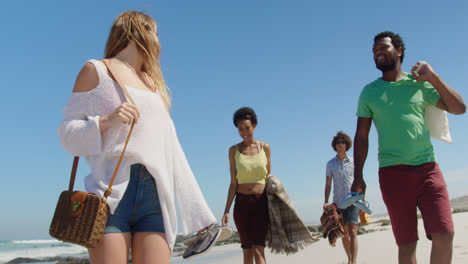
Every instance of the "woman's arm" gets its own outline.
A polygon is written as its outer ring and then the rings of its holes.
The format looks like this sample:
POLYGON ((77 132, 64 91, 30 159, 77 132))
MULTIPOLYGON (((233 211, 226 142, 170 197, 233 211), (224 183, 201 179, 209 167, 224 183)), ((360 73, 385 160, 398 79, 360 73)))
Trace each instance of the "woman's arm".
POLYGON ((99 77, 97 72, 94 66, 91 62, 87 62, 83 67, 77 76, 73 90, 74 93, 84 92, 88 92, 94 89, 99 83, 99 77))
MULTIPOLYGON (((99 117, 99 127, 101 135, 107 130, 112 127, 118 126, 124 124, 132 124, 133 119, 137 120, 139 116, 139 112, 135 105, 126 102, 123 103, 112 112, 108 114, 99 117)), ((94 89, 99 83, 99 77, 96 69, 92 63, 88 62, 84 66, 78 75, 75 84, 73 91, 75 93, 83 93, 88 92, 94 89)))
POLYGON ((227 225, 229 221, 229 212, 236 193, 237 191, 238 183, 236 177, 237 173, 235 161, 235 157, 236 147, 232 146, 229 151, 230 176, 231 181, 230 184, 228 192, 227 200, 224 213, 222 220, 222 225, 227 225))
POLYGON ((64 115, 63 120, 59 127, 58 132, 60 142, 65 149, 71 154, 77 156, 98 154, 101 150, 101 140, 99 116, 90 116, 88 108, 89 108, 90 100, 88 92, 95 88, 99 82, 99 78, 97 72, 92 63, 88 62, 83 67, 77 77, 72 95, 63 110, 64 115))
POLYGON ((98 86, 99 82, 99 76, 96 69, 92 63, 88 61, 81 70, 76 79, 72 94, 67 104, 64 109, 64 118, 58 129, 59 140, 63 147, 71 154, 77 156, 85 156, 99 154, 102 150, 102 134, 111 127, 118 126, 125 124, 131 124, 132 119, 136 119, 140 116, 135 106, 127 103, 123 103, 112 112, 106 115, 101 116, 97 115, 92 116, 88 108, 93 101, 89 92, 98 86))

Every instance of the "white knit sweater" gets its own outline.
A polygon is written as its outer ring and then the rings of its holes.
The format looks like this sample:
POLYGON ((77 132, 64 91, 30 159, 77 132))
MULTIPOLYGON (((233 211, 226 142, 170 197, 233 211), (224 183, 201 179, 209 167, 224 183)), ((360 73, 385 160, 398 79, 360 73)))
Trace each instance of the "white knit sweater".
MULTIPOLYGON (((181 218, 183 235, 187 235, 198 231, 216 221, 203 196, 180 145, 172 119, 167 112, 163 101, 159 93, 153 93, 126 86, 140 113, 140 118, 135 126, 130 139, 121 165, 115 179, 111 194, 107 201, 112 214, 114 212, 126 189, 129 182, 131 164, 142 163, 154 177, 157 187, 163 216, 166 235, 171 250, 175 242, 177 231, 177 221, 174 194, 177 198, 181 218)), ((127 101, 118 85, 109 77, 103 63, 96 60, 89 60, 95 67, 99 77, 99 85, 89 92, 73 93, 64 109, 64 118, 58 130, 60 142, 67 151, 76 156, 84 156, 92 171, 85 179, 85 186, 88 191, 102 196, 109 183, 123 148, 130 126, 124 125, 108 129, 101 138, 99 126, 99 117, 110 113, 122 103, 127 101)))

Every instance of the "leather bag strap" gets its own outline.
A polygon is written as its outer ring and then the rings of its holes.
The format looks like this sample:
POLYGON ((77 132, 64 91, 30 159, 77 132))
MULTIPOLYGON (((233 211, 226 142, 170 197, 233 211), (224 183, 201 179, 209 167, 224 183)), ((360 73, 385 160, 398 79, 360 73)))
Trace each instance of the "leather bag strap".
MULTIPOLYGON (((103 196, 103 199, 106 200, 112 191, 112 186, 119 168, 125 152, 127 146, 132 132, 135 124, 135 120, 133 120, 128 134, 126 139, 125 144, 119 159, 108 187, 103 196)), ((108 70, 111 76, 117 83, 119 87, 120 87, 124 94, 131 103, 135 105, 135 104, 132 98, 129 94, 125 87, 118 78, 114 75, 110 66, 110 60, 108 59, 102 60, 102 61, 108 70)), ((69 187, 69 191, 73 191, 74 184, 79 160, 79 156, 75 156, 72 168, 69 187)))

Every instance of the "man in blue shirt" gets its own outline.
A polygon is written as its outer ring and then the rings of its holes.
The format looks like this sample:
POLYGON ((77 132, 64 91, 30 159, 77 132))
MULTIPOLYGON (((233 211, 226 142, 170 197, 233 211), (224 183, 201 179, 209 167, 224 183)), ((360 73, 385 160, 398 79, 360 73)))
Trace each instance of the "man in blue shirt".
POLYGON ((352 157, 348 157, 346 153, 352 146, 352 141, 350 137, 341 131, 340 130, 333 139, 331 144, 337 155, 327 163, 326 174, 325 197, 324 209, 328 202, 332 183, 333 181, 333 201, 341 210, 343 214, 343 221, 345 233, 342 239, 344 248, 348 257, 348 264, 355 264, 357 259, 358 244, 357 237, 357 226, 359 222, 359 209, 353 205, 344 209, 340 208, 346 194, 349 194, 354 178, 354 165, 352 157))

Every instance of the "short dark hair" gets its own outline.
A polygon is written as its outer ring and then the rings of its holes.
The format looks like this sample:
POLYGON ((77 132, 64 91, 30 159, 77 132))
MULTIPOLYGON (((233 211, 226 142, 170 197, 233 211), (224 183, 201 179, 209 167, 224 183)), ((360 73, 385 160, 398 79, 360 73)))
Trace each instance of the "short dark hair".
POLYGON ((405 45, 401 36, 391 31, 383 31, 385 32, 378 33, 374 38, 374 45, 379 39, 387 37, 391 38, 391 41, 393 45, 396 49, 400 48, 402 49, 402 53, 400 57, 400 62, 403 63, 405 47, 405 45))
POLYGON ((240 108, 234 113, 233 120, 235 126, 238 127, 238 123, 242 120, 250 120, 252 124, 256 126, 257 124, 257 117, 255 112, 252 108, 248 107, 244 107, 240 108))
POLYGON ((345 133, 342 131, 338 131, 336 135, 333 139, 331 144, 333 149, 336 151, 336 145, 339 140, 344 140, 346 143, 346 150, 348 150, 350 149, 352 145, 352 141, 350 137, 345 133))

